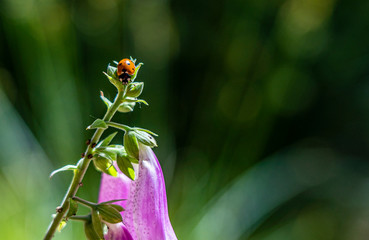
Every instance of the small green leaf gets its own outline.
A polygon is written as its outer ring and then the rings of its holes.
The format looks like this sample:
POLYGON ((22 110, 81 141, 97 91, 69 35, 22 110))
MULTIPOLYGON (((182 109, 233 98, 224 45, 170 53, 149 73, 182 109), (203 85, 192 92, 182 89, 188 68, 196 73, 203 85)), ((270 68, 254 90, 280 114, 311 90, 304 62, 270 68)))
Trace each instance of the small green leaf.
POLYGON ((137 139, 133 131, 129 131, 125 133, 124 138, 124 146, 127 153, 130 156, 137 159, 139 158, 139 148, 137 139))
POLYGON ((97 207, 97 209, 103 220, 110 223, 117 223, 122 222, 122 217, 120 213, 116 208, 111 206, 107 204, 99 204, 97 207))
POLYGON ((93 123, 86 128, 86 130, 94 129, 99 128, 105 129, 108 128, 107 124, 102 120, 100 119, 96 119, 93 123))
POLYGON ((118 111, 124 113, 132 112, 135 105, 135 102, 125 102, 123 103, 119 106, 118 111))
POLYGON ((142 82, 135 82, 137 83, 133 83, 129 84, 126 95, 127 97, 131 97, 136 98, 141 95, 142 91, 143 91, 144 83, 142 82))
POLYGON ((73 165, 67 165, 65 166, 55 170, 50 174, 50 178, 52 178, 55 174, 59 172, 73 170, 77 170, 77 166, 73 165))
POLYGON ((103 92, 101 90, 100 93, 100 97, 102 100, 106 105, 108 109, 109 109, 112 104, 112 102, 104 96, 103 92))
POLYGON ((97 156, 93 161, 95 168, 99 171, 101 171, 105 173, 114 177, 117 177, 118 175, 117 171, 111 161, 112 160, 110 160, 106 158, 101 156, 97 156))
POLYGON ((102 239, 104 238, 103 229, 101 220, 100 215, 98 211, 92 210, 91 213, 92 224, 94 229, 98 236, 102 239))
POLYGON ((108 146, 114 137, 116 136, 117 132, 115 132, 111 134, 98 144, 97 147, 104 147, 108 146))
POLYGON ((70 204, 68 212, 66 216, 66 220, 67 219, 71 216, 77 215, 76 214, 78 209, 78 205, 76 201, 71 198, 69 198, 69 204, 70 204))
POLYGON ((129 178, 132 180, 136 179, 135 178, 135 173, 132 164, 127 155, 122 155, 124 156, 118 156, 117 159, 117 164, 122 173, 123 173, 129 178))
POLYGON ((99 239, 99 240, 101 239, 94 229, 93 225, 91 221, 87 221, 84 223, 84 227, 86 238, 89 240, 94 240, 99 239))

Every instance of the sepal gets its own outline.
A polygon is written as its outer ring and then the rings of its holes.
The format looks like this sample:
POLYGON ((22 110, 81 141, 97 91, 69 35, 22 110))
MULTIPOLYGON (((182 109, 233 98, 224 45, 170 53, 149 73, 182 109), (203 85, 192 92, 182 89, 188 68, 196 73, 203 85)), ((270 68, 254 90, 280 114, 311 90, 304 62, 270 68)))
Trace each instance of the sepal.
POLYGON ((117 171, 112 163, 112 161, 104 156, 98 155, 98 156, 94 158, 93 162, 96 169, 114 177, 117 177, 118 175, 117 171))
MULTIPOLYGON (((130 157, 126 154, 122 155, 118 155, 117 158, 117 164, 122 173, 123 173, 129 178, 132 180, 136 179, 135 178, 135 172, 130 159, 132 159, 137 160, 135 159, 130 157)), ((138 163, 138 160, 137 161, 138 163)))
POLYGON ((108 109, 109 109, 112 104, 112 102, 104 96, 104 94, 101 90, 100 93, 100 97, 102 100, 106 105, 108 109))
POLYGON ((127 97, 125 100, 125 101, 133 103, 142 103, 148 106, 149 105, 145 100, 141 99, 134 98, 130 97, 127 97))
POLYGON ((104 121, 100 119, 96 119, 93 123, 86 128, 86 130, 94 129, 99 128, 105 129, 108 128, 108 127, 104 121))
POLYGON ((99 212, 93 209, 91 211, 91 218, 93 227, 96 233, 99 237, 99 239, 104 239, 103 228, 102 222, 101 219, 99 212))
POLYGON ((143 63, 139 63, 139 64, 135 66, 136 68, 135 72, 132 76, 131 80, 132 82, 136 79, 138 72, 140 69, 142 65, 145 65, 143 63))
POLYGON ((86 238, 89 240, 103 239, 104 238, 100 238, 98 234, 96 232, 91 221, 87 221, 84 223, 84 227, 86 238))
POLYGON ((129 131, 125 133, 124 138, 124 146, 125 150, 129 156, 134 158, 137 159, 139 158, 139 148, 137 139, 133 131, 129 131))
POLYGON ((96 148, 103 147, 104 147, 108 146, 115 136, 116 136, 117 132, 115 132, 113 133, 108 136, 97 145, 96 148))

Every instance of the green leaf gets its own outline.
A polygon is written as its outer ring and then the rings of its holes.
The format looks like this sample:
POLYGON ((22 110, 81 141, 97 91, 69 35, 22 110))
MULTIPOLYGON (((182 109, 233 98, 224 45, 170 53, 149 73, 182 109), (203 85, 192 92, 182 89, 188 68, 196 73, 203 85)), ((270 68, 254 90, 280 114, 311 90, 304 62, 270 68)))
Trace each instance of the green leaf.
POLYGON ((135 178, 135 173, 132 164, 127 155, 119 156, 118 154, 117 160, 117 164, 122 173, 123 173, 129 178, 132 180, 136 179, 135 178))
POLYGON ((72 170, 74 170, 72 171, 77 170, 77 166, 73 165, 67 165, 65 166, 55 170, 51 173, 49 177, 52 178, 55 174, 59 172, 72 170))
POLYGON ((105 129, 108 128, 107 124, 102 120, 100 119, 96 119, 93 123, 86 128, 86 130, 94 129, 99 128, 105 129))
POLYGON ((123 103, 119 106, 118 111, 124 113, 132 112, 134 108, 135 104, 135 102, 125 102, 123 103))
POLYGON ((137 83, 133 83, 129 84, 126 95, 127 97, 131 97, 136 98, 141 95, 142 92, 144 87, 144 83, 142 82, 135 82, 137 83))
POLYGON ((110 205, 106 204, 100 204, 96 207, 99 212, 103 220, 110 223, 117 223, 122 222, 122 217, 119 211, 115 208, 110 205))
POLYGON ((69 198, 69 204, 70 204, 68 212, 66 216, 66 220, 67 219, 71 216, 77 215, 76 214, 78 209, 78 205, 76 201, 75 201, 71 198, 69 198))
POLYGON ((139 148, 137 139, 133 131, 129 131, 125 133, 124 138, 124 146, 127 153, 130 156, 137 159, 139 158, 139 148))
POLYGON ((99 236, 94 229, 92 222, 88 221, 87 220, 84 224, 84 228, 86 237, 88 240, 104 239, 99 237, 99 236))
POLYGON ((102 100, 106 105, 108 109, 109 109, 112 104, 112 102, 104 96, 103 92, 101 90, 100 93, 100 97, 102 100))
POLYGON ((117 171, 113 165, 112 164, 111 160, 110 160, 106 158, 101 156, 97 156, 93 161, 95 168, 99 171, 101 171, 105 173, 114 177, 117 177, 118 175, 117 171))
POLYGON ((117 132, 115 132, 111 134, 103 140, 96 146, 98 147, 104 147, 108 146, 114 137, 116 136, 117 132))
POLYGON ((102 223, 100 216, 98 211, 92 210, 91 213, 92 224, 95 231, 100 238, 101 239, 105 238, 104 237, 102 223))

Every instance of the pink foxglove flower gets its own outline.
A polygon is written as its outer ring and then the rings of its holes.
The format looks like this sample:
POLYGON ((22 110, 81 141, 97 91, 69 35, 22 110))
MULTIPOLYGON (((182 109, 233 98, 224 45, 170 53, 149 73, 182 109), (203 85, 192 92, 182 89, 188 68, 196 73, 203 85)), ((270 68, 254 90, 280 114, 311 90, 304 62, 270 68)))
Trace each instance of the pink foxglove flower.
POLYGON ((159 162, 151 148, 143 144, 139 143, 139 165, 135 164, 136 179, 133 181, 119 171, 119 175, 115 178, 103 173, 99 197, 99 202, 109 201, 116 199, 127 199, 118 203, 126 210, 122 212, 123 223, 114 224, 114 226, 109 225, 109 231, 105 239, 114 240, 176 240, 177 238, 171 225, 168 214, 166 192, 164 178, 159 162))

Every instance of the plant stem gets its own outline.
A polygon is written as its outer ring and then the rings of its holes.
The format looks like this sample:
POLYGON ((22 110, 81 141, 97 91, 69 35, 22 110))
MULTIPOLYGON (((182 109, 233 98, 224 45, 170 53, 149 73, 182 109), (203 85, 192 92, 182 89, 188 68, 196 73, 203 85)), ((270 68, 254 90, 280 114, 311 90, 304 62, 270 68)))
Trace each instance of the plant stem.
POLYGON ((104 123, 108 124, 106 125, 112 127, 125 131, 125 132, 128 131, 132 130, 132 128, 126 125, 121 124, 113 122, 108 121, 104 123))
MULTIPOLYGON (((98 128, 95 132, 91 140, 91 145, 90 143, 85 152, 85 156, 82 161, 79 168, 75 173, 72 181, 59 209, 59 210, 49 226, 49 227, 44 237, 44 240, 48 240, 52 239, 57 228, 69 208, 69 199, 75 196, 77 192, 85 174, 88 167, 91 161, 88 157, 92 152, 92 144, 98 142, 105 129, 98 128)), ((110 121, 125 98, 126 86, 122 89, 119 89, 116 97, 113 104, 109 107, 103 119, 105 121, 110 121)))
POLYGON ((92 208, 96 206, 96 204, 80 198, 76 196, 72 197, 73 201, 74 199, 75 201, 80 203, 84 205, 92 208))
POLYGON ((67 219, 73 220, 80 221, 88 221, 92 218, 91 217, 90 215, 77 215, 75 216, 71 216, 67 219))

